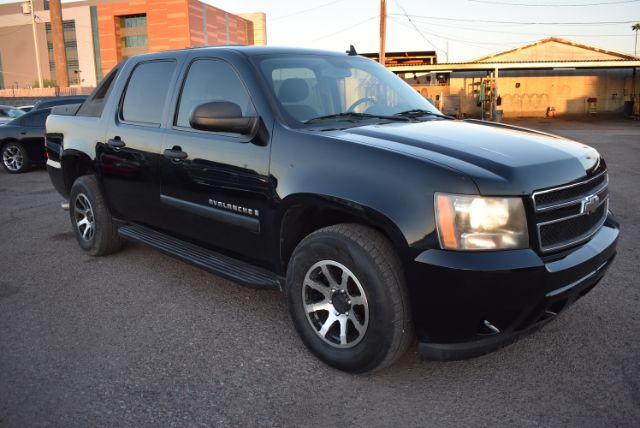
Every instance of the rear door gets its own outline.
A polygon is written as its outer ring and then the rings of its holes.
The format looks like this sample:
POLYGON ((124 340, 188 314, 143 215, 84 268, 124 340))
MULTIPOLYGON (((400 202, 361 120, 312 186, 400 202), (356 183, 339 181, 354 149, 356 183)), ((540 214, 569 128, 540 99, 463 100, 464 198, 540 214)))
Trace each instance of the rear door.
POLYGON ((181 83, 182 87, 176 105, 175 114, 163 139, 163 148, 186 153, 188 157, 183 160, 162 157, 161 162, 161 196, 164 227, 196 243, 258 263, 269 258, 265 234, 274 228, 269 225, 272 214, 273 181, 269 177, 269 145, 258 145, 251 141, 251 137, 237 134, 201 131, 190 128, 189 115, 193 109, 203 103, 215 101, 228 101, 237 104, 245 117, 258 115, 244 83, 230 63, 218 58, 205 57, 192 60, 181 83))
POLYGON ((32 161, 42 162, 46 160, 45 155, 45 147, 44 143, 45 131, 45 122, 50 113, 50 109, 44 109, 46 110, 37 111, 28 113, 19 119, 21 124, 20 137, 32 161))
POLYGON ((103 184, 109 205, 116 217, 153 226, 159 225, 159 159, 162 140, 165 131, 161 126, 178 68, 177 58, 168 57, 141 62, 134 66, 118 104, 117 111, 107 128, 106 141, 97 147, 96 156, 103 184))

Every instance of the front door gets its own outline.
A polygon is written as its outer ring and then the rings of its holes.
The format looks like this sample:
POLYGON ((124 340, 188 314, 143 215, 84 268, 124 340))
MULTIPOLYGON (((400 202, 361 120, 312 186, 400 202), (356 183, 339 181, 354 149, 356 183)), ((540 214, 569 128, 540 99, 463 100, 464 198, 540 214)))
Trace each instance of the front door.
POLYGON ((272 206, 273 184, 269 177, 269 145, 255 145, 249 137, 236 134, 209 132, 192 129, 189 123, 189 115, 197 105, 213 101, 227 101, 237 104, 245 117, 257 115, 246 88, 232 67, 222 59, 195 59, 189 66, 178 101, 174 121, 163 137, 163 150, 171 151, 161 158, 161 195, 164 228, 200 245, 243 259, 266 266, 273 255, 269 254, 266 235, 274 229, 268 226, 272 218, 272 206))

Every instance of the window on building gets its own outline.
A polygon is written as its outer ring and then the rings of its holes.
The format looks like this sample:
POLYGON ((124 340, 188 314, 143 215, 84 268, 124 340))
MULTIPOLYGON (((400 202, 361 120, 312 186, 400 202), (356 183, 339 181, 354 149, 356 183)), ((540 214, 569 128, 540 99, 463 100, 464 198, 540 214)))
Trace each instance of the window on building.
MULTIPOLYGON (((63 21, 63 35, 65 47, 65 51, 67 60, 67 71, 69 83, 78 85, 82 83, 82 79, 81 72, 79 68, 79 64, 76 33, 75 24, 75 20, 63 21)), ((49 63, 52 79, 55 79, 56 71, 55 57, 53 49, 53 41, 51 23, 49 22, 44 24, 45 25, 49 58, 49 63)))
POLYGON ((161 123, 162 115, 168 91, 173 73, 176 65, 174 61, 153 61, 142 63, 136 66, 128 83, 121 110, 121 116, 123 120, 133 122, 157 125, 161 123))
POLYGON ((175 126, 190 128, 189 117, 194 108, 206 102, 224 101, 233 102, 239 106, 244 116, 252 116, 254 110, 249 96, 242 82, 230 65, 220 60, 197 60, 191 64, 185 81, 180 99, 177 117, 175 122, 175 126))
POLYGON ((140 14, 136 15, 119 16, 120 50, 120 57, 124 59, 137 54, 148 52, 147 18, 145 14, 140 14))
POLYGON ((125 16, 120 17, 121 28, 143 28, 146 30, 147 25, 147 21, 146 14, 139 14, 135 15, 131 15, 125 16))

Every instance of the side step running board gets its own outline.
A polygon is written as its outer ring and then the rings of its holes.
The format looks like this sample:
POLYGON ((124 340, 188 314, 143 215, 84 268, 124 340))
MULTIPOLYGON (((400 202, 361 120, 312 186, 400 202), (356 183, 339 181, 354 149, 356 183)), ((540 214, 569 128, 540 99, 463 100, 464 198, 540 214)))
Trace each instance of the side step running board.
POLYGON ((177 258, 225 278, 250 287, 283 290, 284 279, 269 271, 212 251, 146 227, 139 225, 126 225, 119 228, 119 235, 128 240, 150 246, 166 254, 177 258))

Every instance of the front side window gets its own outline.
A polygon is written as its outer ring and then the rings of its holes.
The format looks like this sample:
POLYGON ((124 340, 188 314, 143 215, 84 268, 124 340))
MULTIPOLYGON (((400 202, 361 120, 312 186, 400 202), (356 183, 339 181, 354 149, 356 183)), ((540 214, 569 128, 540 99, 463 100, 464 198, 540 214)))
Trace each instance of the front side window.
POLYGON ((2 116, 10 118, 16 118, 21 116, 25 114, 26 113, 21 110, 12 108, 0 108, 0 116, 2 116))
POLYGON ((268 84, 276 101, 287 116, 300 123, 320 117, 345 113, 359 113, 367 115, 392 115, 413 110, 422 110, 439 114, 438 110, 417 92, 394 74, 376 62, 361 57, 353 56, 344 57, 325 55, 283 55, 278 57, 268 56, 254 59, 268 84))
POLYGON ((157 125, 161 123, 164 108, 168 90, 176 65, 174 61, 152 61, 138 64, 132 74, 127 86, 121 109, 121 118, 126 121, 146 124, 157 125))
POLYGON ((194 61, 191 65, 184 83, 178 107, 175 125, 179 127, 190 128, 189 117, 194 109, 203 103, 220 101, 231 102, 239 106, 244 117, 254 116, 254 109, 249 96, 242 82, 230 65, 220 60, 203 59, 194 61))

